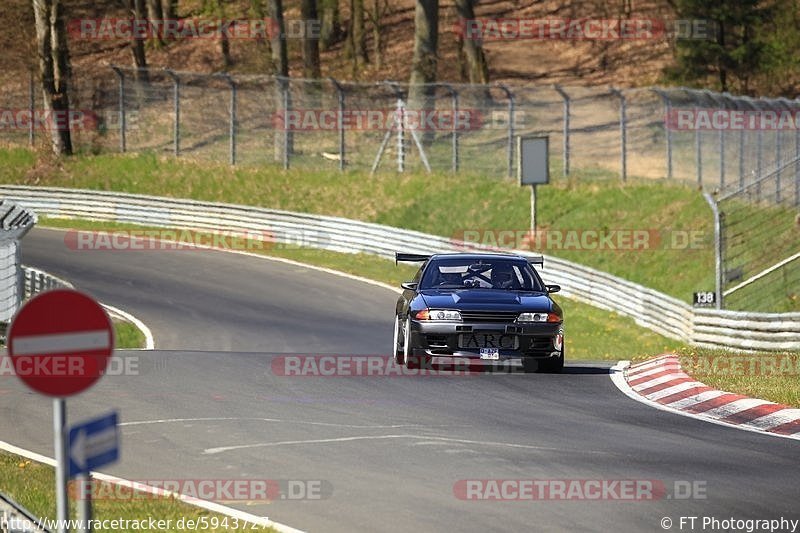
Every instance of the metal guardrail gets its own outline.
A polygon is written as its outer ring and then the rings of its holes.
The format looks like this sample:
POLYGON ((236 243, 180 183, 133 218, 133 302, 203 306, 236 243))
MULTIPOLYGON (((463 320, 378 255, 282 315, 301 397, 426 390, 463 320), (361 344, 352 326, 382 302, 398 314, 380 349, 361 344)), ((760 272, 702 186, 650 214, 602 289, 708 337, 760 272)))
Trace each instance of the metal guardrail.
MULTIPOLYGON (((240 232, 263 236, 277 243, 298 244, 309 247, 349 253, 366 253, 392 259, 397 250, 420 254, 464 249, 464 244, 444 237, 370 223, 334 217, 290 212, 264 208, 109 192, 5 185, 0 187, 0 193, 44 215, 55 217, 71 217, 212 232, 240 232)), ((565 296, 633 318, 640 325, 663 335, 699 346, 748 350, 800 350, 800 313, 755 313, 696 309, 685 302, 615 276, 555 257, 547 256, 541 274, 546 283, 559 283, 565 296)), ((524 256, 531 253, 519 250, 524 256)))
POLYGON ((73 288, 73 285, 67 281, 35 268, 29 267, 23 265, 22 269, 24 284, 24 297, 29 298, 40 292, 56 288, 73 288))
POLYGON ((19 241, 33 226, 36 222, 36 214, 18 205, 6 198, 0 198, 0 322, 7 323, 16 311, 23 297, 19 269, 20 258, 19 247, 19 241))

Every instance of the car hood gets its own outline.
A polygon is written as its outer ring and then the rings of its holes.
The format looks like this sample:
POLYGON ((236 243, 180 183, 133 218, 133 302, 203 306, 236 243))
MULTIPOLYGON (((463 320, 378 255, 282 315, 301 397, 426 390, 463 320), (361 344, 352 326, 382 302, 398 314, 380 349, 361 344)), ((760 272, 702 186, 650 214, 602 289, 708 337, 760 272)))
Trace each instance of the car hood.
POLYGON ((427 307, 432 308, 472 310, 476 309, 513 310, 534 310, 551 311, 551 301, 547 294, 536 292, 484 289, 471 289, 439 290, 434 289, 419 291, 427 307))

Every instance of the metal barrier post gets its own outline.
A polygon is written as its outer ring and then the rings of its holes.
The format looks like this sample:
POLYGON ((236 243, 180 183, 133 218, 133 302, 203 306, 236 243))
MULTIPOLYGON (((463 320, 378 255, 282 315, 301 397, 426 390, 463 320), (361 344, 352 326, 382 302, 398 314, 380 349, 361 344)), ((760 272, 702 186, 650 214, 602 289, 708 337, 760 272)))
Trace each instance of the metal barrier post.
POLYGON ((672 179, 673 175, 672 140, 672 129, 670 121, 671 107, 671 102, 667 94, 662 90, 654 87, 653 92, 660 96, 664 105, 664 124, 666 144, 666 166, 667 170, 666 175, 667 179, 672 179))
POLYGON ((457 123, 459 108, 459 93, 450 85, 445 83, 439 84, 447 89, 451 96, 452 121, 452 131, 451 140, 452 144, 451 165, 451 169, 453 173, 458 172, 459 166, 459 143, 457 123))
POLYGON ((570 170, 570 98, 560 85, 557 84, 553 86, 555 91, 559 93, 563 100, 563 176, 568 177, 570 170))
POLYGON ((174 83, 173 90, 173 103, 174 123, 173 134, 174 132, 173 147, 173 152, 177 158, 180 154, 180 98, 180 81, 178 75, 170 69, 163 70, 171 77, 174 83))
POLYGON ((229 111, 229 161, 233 167, 236 163, 236 143, 237 121, 237 84, 227 72, 221 75, 226 81, 228 83, 231 90, 231 97, 229 111))
POLYGON ((29 146, 34 146, 34 126, 35 122, 34 118, 35 114, 35 83, 33 71, 31 70, 29 78, 29 110, 30 116, 28 132, 29 142, 29 146))
POLYGON ((620 146, 621 150, 620 157, 620 168, 621 178, 623 182, 627 180, 627 166, 626 127, 626 100, 622 92, 618 88, 611 87, 610 89, 611 93, 619 99, 620 103, 619 128, 620 128, 620 146))
POLYGON ((501 89, 505 94, 508 100, 508 128, 507 151, 507 177, 513 177, 514 142, 515 102, 514 95, 508 87, 502 84, 498 84, 497 87, 501 89))
POLYGON ((114 65, 111 65, 112 70, 115 72, 119 79, 118 100, 119 125, 120 131, 120 152, 125 153, 126 151, 126 131, 125 96, 124 73, 120 68, 114 65))
POLYGON ((338 81, 332 77, 328 78, 334 86, 337 92, 338 106, 337 128, 338 132, 339 170, 343 171, 345 167, 345 152, 346 148, 345 137, 344 119, 345 109, 345 98, 344 89, 338 81))

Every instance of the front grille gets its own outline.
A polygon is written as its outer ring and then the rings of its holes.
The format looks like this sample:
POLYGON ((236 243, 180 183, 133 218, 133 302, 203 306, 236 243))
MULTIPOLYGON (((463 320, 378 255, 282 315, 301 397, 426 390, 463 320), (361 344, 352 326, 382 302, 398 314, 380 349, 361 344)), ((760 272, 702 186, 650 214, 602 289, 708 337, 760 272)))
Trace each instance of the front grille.
POLYGON ((519 312, 509 311, 461 311, 462 320, 465 322, 490 322, 503 323, 514 322, 518 316, 519 312))

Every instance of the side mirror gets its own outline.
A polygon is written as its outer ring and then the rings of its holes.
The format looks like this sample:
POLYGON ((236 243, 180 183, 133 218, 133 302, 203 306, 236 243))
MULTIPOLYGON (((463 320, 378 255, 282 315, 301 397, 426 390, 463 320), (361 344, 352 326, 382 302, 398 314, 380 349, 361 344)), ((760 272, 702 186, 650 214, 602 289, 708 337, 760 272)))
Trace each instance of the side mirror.
POLYGON ((417 287, 418 284, 413 282, 405 282, 400 285, 403 289, 408 290, 415 291, 417 287))
POLYGON ((560 291, 561 287, 558 285, 547 285, 545 286, 546 288, 548 293, 555 293, 560 291))

